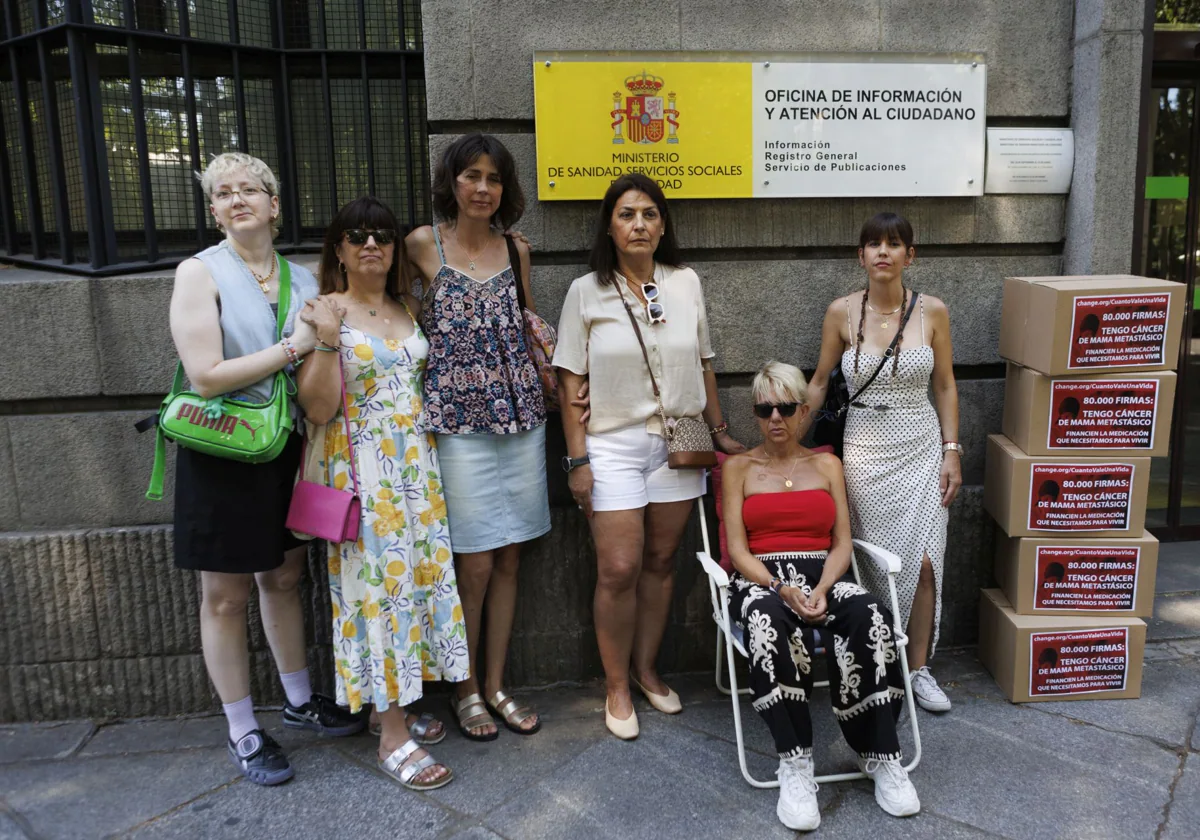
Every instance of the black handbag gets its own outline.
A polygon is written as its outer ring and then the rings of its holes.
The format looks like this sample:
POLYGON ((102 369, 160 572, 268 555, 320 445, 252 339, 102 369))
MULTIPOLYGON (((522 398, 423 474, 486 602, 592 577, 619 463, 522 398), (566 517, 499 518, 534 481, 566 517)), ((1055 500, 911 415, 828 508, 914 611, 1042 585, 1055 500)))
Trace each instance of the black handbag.
POLYGON ((812 438, 814 447, 832 446, 838 458, 842 457, 846 414, 849 408, 874 381, 891 359, 917 302, 918 294, 913 292, 907 309, 903 317, 898 330, 879 364, 870 377, 852 396, 849 392, 848 382, 839 362, 830 372, 824 404, 815 414, 812 438))

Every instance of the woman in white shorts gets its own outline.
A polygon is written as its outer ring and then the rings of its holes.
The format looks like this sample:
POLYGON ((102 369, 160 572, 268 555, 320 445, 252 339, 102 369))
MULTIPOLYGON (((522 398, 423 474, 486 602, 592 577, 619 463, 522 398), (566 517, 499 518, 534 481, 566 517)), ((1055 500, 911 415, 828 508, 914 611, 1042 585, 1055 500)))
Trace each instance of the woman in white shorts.
POLYGON ((656 659, 669 614, 674 578, 673 560, 695 499, 705 492, 703 470, 672 470, 667 465, 667 448, 646 358, 654 370, 666 417, 703 416, 719 449, 731 454, 745 449, 728 435, 721 418, 702 288, 695 272, 682 266, 665 199, 655 181, 635 173, 616 180, 604 196, 589 264, 594 271, 574 281, 563 303, 555 355, 568 456, 564 460, 573 497, 589 518, 599 563, 593 615, 607 684, 606 725, 620 739, 636 738, 639 728, 630 693, 631 681, 657 710, 670 714, 683 710, 678 696, 658 677, 656 659), (587 377, 590 387, 590 415, 583 425, 584 406, 570 404, 587 377), (628 312, 632 312, 647 348, 644 356, 628 312))

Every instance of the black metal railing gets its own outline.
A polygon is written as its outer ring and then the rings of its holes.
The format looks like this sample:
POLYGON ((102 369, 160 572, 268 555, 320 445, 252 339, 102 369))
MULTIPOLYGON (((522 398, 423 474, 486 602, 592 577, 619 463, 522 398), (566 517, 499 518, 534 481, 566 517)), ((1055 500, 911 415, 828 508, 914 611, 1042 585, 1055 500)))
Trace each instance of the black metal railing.
POLYGON ((220 238, 194 175, 216 153, 242 150, 265 160, 279 177, 282 209, 281 249, 306 249, 316 245, 330 216, 345 202, 368 191, 389 202, 403 223, 415 224, 428 218, 428 167, 420 11, 417 0, 3 0, 0 18, 0 259, 87 274, 108 274, 175 263, 220 238))

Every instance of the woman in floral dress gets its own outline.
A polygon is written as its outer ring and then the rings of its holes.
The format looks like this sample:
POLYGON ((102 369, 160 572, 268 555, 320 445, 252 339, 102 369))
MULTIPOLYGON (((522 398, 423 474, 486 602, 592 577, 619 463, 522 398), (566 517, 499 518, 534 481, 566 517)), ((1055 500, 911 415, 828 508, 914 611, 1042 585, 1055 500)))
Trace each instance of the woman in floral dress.
POLYGON ((322 298, 312 304, 315 321, 341 320, 339 346, 320 347, 300 373, 298 398, 312 427, 304 477, 339 489, 356 490, 363 506, 358 541, 328 544, 328 553, 338 700, 355 712, 372 703, 380 719, 379 766, 409 788, 428 790, 448 784, 453 774, 420 747, 442 741, 445 727, 427 715, 415 721, 403 708, 423 696, 423 680, 463 681, 469 674, 465 625, 454 572, 446 510, 433 435, 420 430, 423 379, 429 345, 416 322, 418 302, 405 293, 400 268, 404 260, 393 213, 379 201, 368 196, 346 204, 327 229, 319 274, 322 298))

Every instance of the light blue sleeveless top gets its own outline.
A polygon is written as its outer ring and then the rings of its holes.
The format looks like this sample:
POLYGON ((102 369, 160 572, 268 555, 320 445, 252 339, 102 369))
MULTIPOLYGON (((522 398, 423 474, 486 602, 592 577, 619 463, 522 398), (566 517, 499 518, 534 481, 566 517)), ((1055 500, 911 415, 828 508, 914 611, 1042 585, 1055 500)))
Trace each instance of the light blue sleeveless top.
MULTIPOLYGON (((226 240, 195 255, 205 264, 218 287, 220 316, 223 339, 223 355, 226 360, 256 353, 275 344, 276 316, 248 267, 226 240)), ((306 302, 318 295, 318 282, 308 269, 289 261, 291 277, 291 298, 283 334, 290 335, 294 332, 296 315, 306 302)), ((274 374, 227 396, 262 402, 270 399, 274 374)), ((293 402, 293 415, 298 412, 293 402)))

